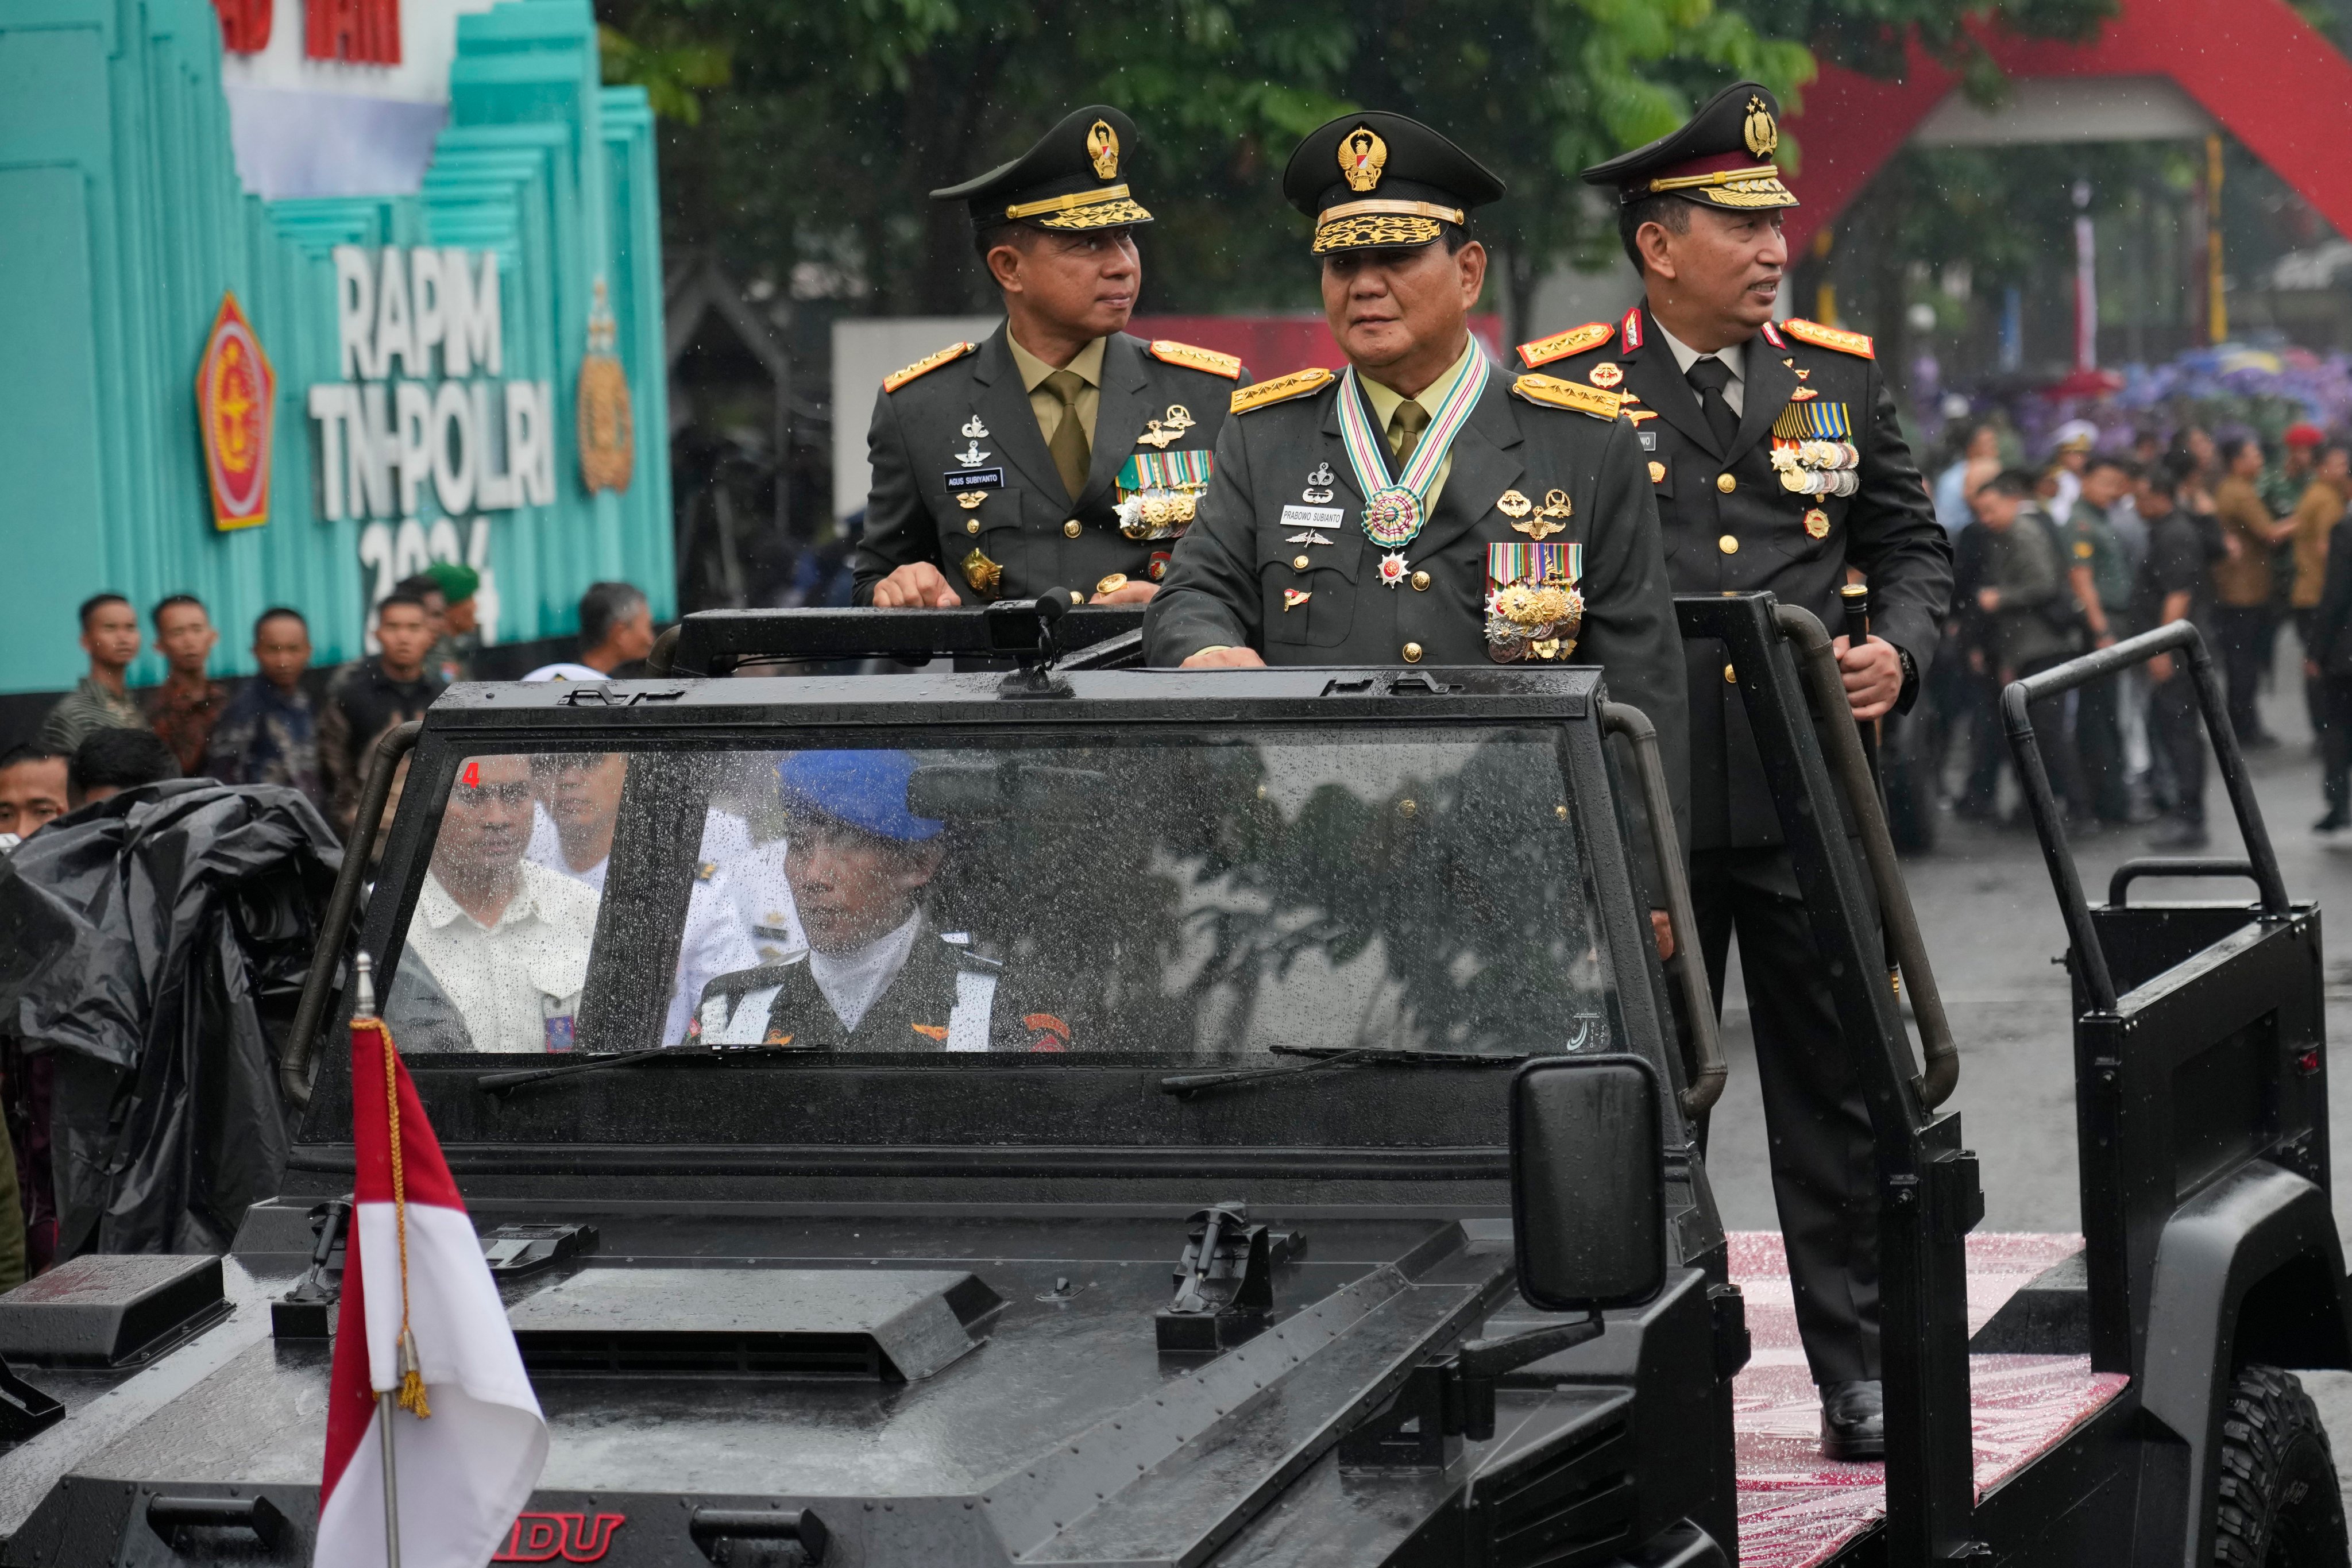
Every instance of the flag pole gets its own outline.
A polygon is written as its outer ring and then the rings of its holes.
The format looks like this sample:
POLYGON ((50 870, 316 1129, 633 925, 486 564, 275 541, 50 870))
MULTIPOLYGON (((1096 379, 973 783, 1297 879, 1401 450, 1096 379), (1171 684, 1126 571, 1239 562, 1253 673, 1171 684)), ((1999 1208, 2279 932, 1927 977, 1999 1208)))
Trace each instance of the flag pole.
MULTIPOLYGON (((377 1395, 383 1479, 386 1568, 401 1568, 398 1521, 395 1451, 394 1426, 397 1406, 395 1390, 385 1390, 377 1395)), ((363 950, 355 956, 354 1005, 352 1016, 354 1022, 374 1018, 376 1005, 373 984, 371 957, 363 950)))

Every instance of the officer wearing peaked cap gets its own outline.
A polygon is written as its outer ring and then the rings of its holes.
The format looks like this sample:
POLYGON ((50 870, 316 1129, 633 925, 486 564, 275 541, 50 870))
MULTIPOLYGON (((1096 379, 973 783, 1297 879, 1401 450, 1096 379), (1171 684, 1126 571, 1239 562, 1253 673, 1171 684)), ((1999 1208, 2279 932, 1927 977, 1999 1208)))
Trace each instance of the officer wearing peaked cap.
MULTIPOLYGON (((1874 636, 1864 647, 1839 649, 1855 717, 1868 721, 1913 700, 1951 595, 1952 561, 1866 336, 1802 321, 1771 321, 1786 263, 1779 211, 1797 204, 1777 168, 1778 104, 1767 89, 1742 81, 1715 95, 1677 132, 1583 172, 1618 197, 1621 237, 1647 296, 1620 321, 1578 327, 1518 350, 1528 367, 1625 396, 1658 506, 1674 589, 1681 593, 1768 590, 1839 628, 1849 567, 1866 575, 1874 605, 1874 636)), ((1694 798, 1693 879, 1702 941, 1719 999, 1732 933, 1739 939, 1799 1325, 1824 1405, 1824 1450, 1838 1459, 1882 1456, 1875 1160, 1871 1130, 1738 686, 1720 646, 1693 641, 1687 651, 1694 798)))
POLYGON ((1150 597, 1204 490, 1231 392, 1249 378, 1235 357, 1173 341, 1145 342, 1124 332, 1140 288, 1141 264, 1133 231, 1152 217, 1133 194, 1127 173, 1138 139, 1133 121, 1115 108, 1094 104, 1072 112, 1020 158, 931 196, 968 205, 978 252, 1003 296, 1008 320, 983 342, 953 343, 885 379, 868 435, 873 479, 855 567, 856 602, 886 607, 950 605, 1069 588, 1104 603, 1135 603, 1150 597))
POLYGON ((1502 183, 1449 139, 1405 116, 1367 110, 1338 118, 1305 138, 1288 163, 1282 189, 1313 225, 1328 321, 1348 369, 1302 371, 1236 392, 1208 494, 1145 621, 1147 655, 1154 665, 1570 663, 1602 666, 1613 698, 1643 710, 1657 726, 1678 803, 1686 787, 1682 658, 1642 455, 1613 393, 1493 367, 1467 328, 1485 278, 1486 252, 1465 231, 1467 211, 1502 196, 1502 183))

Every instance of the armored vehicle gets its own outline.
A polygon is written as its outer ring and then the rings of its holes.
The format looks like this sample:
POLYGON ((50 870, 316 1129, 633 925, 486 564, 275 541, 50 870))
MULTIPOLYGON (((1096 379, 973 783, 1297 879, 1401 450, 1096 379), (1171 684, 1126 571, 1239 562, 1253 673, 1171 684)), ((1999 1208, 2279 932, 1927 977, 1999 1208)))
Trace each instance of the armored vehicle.
MULTIPOLYGON (((1848 1032, 1864 1042, 1883 1190, 1889 1455, 1885 1467, 1824 1465, 1809 1425, 1774 1425, 1801 1372, 1774 1237, 1726 1236, 1708 1184, 1703 1121, 1724 1079, 1654 736, 1590 668, 1141 672, 1131 626, 1045 600, 978 611, 690 621, 653 680, 456 688, 381 752, 363 824, 407 771, 355 940, 481 1237, 551 1433, 541 1485, 495 1560, 636 1564, 1590 1564, 2345 1562, 2343 1517, 2324 1436, 2288 1367, 2345 1366, 2344 1268, 2329 1209, 2318 910, 2286 899, 2224 725, 2215 731, 2252 860, 2157 869, 2253 877, 2252 904, 2085 903, 2041 791, 2076 976, 2085 1237, 1972 1247, 1979 1173, 1943 1099, 1958 1065, 1822 626, 1763 595, 1685 601, 1684 632, 1724 644, 1771 774, 1848 1032), (772 660, 925 655, 986 667, 793 679, 772 660), (1683 954, 1662 966, 1639 885, 1652 858, 1683 954)), ((254 1208, 226 1258, 83 1258, 0 1301, 3 1563, 308 1563, 352 1147, 351 1083, 327 984, 371 854, 356 844, 282 1069, 299 1130, 283 1196, 254 1208)), ((2027 699, 2179 644, 2217 713, 2202 648, 2169 632, 2041 678, 2011 718, 2035 781, 2027 699)))

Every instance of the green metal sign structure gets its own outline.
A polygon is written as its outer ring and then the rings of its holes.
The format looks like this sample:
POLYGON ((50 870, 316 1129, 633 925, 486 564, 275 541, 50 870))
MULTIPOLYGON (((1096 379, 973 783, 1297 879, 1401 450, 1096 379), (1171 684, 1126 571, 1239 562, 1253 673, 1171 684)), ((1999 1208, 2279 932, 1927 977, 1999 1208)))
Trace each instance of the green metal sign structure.
MULTIPOLYGON (((11 0, 0 8, 0 569, 13 608, 0 622, 0 691, 61 689, 83 672, 73 609, 90 593, 120 591, 142 609, 175 591, 201 595, 223 630, 221 668, 247 668, 244 629, 263 607, 288 603, 309 616, 321 664, 363 652, 371 603, 429 559, 462 560, 484 572, 481 618, 498 642, 570 632, 579 593, 600 578, 635 582, 663 616, 675 608, 654 122, 641 90, 603 87, 589 0, 510 0, 459 19, 446 123, 415 195, 257 200, 238 181, 221 79, 222 35, 208 0, 11 0), (268 455, 267 521, 223 527, 205 466, 228 447, 268 455), (233 296, 274 374, 199 380, 226 297, 233 296), (239 446, 238 418, 269 420, 266 442, 239 446), (240 400, 254 384, 271 386, 265 416, 240 400)), ((131 673, 135 683, 162 677, 152 652, 131 673)))

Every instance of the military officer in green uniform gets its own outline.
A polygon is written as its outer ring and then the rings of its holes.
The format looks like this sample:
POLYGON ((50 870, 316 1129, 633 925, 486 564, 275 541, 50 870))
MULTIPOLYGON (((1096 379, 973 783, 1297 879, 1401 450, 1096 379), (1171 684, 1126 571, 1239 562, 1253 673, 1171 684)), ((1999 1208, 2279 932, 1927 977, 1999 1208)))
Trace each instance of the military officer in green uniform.
POLYGON ((902 750, 804 752, 787 756, 777 768, 788 825, 784 870, 809 946, 787 961, 721 974, 704 986, 688 1037, 702 1047, 760 1046, 899 1052, 1064 1049, 1070 1044, 1068 1026, 1057 1016, 1025 1009, 1011 1001, 1004 965, 976 952, 970 934, 940 932, 930 921, 927 894, 946 854, 945 820, 916 815, 908 797, 917 761, 902 750))
MULTIPOLYGON (((1645 300, 1615 322, 1592 322, 1519 348, 1528 370, 1617 394, 1637 428, 1676 593, 1768 590, 1841 627, 1840 589, 1857 567, 1871 586, 1874 635, 1859 648, 1836 642, 1855 718, 1869 721, 1914 700, 1952 592, 1952 559, 1865 335, 1806 321, 1771 320, 1787 264, 1779 211, 1797 202, 1779 176, 1777 101, 1761 86, 1740 82, 1717 93, 1675 133, 1585 171, 1584 179, 1616 194, 1623 247, 1644 283, 1645 300)), ((1688 648, 1696 917, 1718 999, 1735 930, 1748 994, 1775 1183, 1801 1331, 1824 1402, 1823 1448, 1834 1458, 1882 1456, 1876 1187, 1872 1131, 1732 668, 1719 645, 1694 642, 1688 648)))
POLYGON ((971 181, 931 193, 933 199, 968 204, 977 250, 1002 294, 1008 320, 982 343, 955 342, 885 379, 868 434, 873 479, 855 567, 856 602, 883 607, 950 606, 1068 588, 1103 603, 1138 603, 1151 597, 1205 488, 1231 392, 1248 378, 1236 357, 1168 340, 1147 342, 1124 332, 1140 290, 1141 263, 1133 232, 1152 216, 1134 197, 1125 172, 1138 140, 1133 121, 1117 109, 1094 104, 1071 113, 1021 157, 971 181))
POLYGON ((1444 136, 1400 114, 1364 110, 1331 121, 1300 143, 1284 174, 1284 195, 1311 219, 1328 321, 1348 368, 1302 371, 1235 391, 1211 486, 1146 621, 1147 657, 1160 666, 1571 663, 1603 667, 1612 697, 1643 710, 1657 727, 1678 805, 1687 786, 1681 652, 1643 454, 1612 392, 1542 374, 1510 375, 1490 363, 1466 322, 1483 288, 1486 253, 1465 228, 1468 210, 1501 197, 1502 182, 1444 136))

